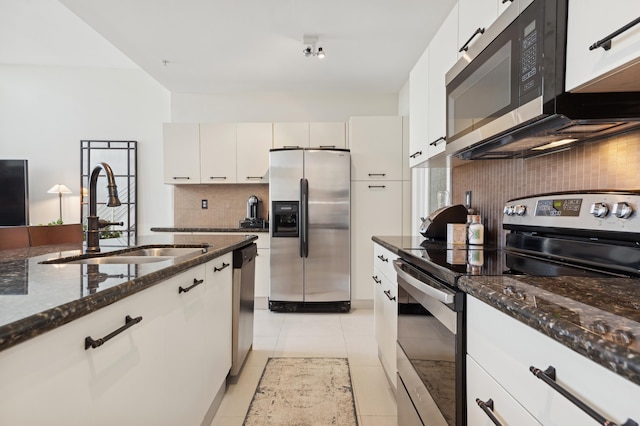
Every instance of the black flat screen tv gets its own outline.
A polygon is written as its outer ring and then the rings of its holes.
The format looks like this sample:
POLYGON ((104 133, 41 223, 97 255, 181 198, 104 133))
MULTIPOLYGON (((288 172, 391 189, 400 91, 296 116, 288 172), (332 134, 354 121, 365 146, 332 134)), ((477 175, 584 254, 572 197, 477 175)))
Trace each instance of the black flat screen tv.
POLYGON ((29 222, 28 170, 28 164, 27 160, 6 160, 0 159, 0 226, 26 226, 29 222))

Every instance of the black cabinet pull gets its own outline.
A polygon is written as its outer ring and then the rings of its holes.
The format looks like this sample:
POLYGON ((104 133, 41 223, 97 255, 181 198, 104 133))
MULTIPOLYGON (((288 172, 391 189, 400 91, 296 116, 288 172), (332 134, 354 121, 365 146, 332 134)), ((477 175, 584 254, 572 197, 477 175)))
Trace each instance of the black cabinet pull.
POLYGON ((188 180, 191 178, 187 176, 173 176, 172 179, 177 180, 188 180))
POLYGON ((476 398, 476 403, 496 426, 502 426, 501 422, 497 419, 493 413, 494 407, 494 402, 491 398, 485 402, 481 400, 478 398, 476 398))
POLYGON ((370 177, 377 176, 381 176, 383 177, 387 175, 384 173, 369 173, 368 176, 370 177))
POLYGON ((221 271, 230 266, 230 264, 228 263, 223 262, 221 267, 220 268, 214 267, 214 272, 218 272, 221 271))
POLYGON ((225 180, 228 178, 225 176, 210 176, 209 179, 213 180, 218 179, 225 180))
POLYGON ((380 284, 383 282, 376 276, 372 276, 373 280, 378 284, 380 284))
MULTIPOLYGON (((556 371, 554 367, 550 366, 545 370, 543 371, 533 366, 530 366, 529 371, 535 376, 540 379, 567 399, 600 424, 604 426, 617 426, 617 424, 605 418, 556 382, 556 371)), ((620 426, 638 426, 638 423, 631 419, 626 419, 628 420, 620 426)))
POLYGON ((508 2, 513 2, 513 0, 502 0, 502 4, 504 4, 508 2))
POLYGON ((85 339, 85 350, 88 350, 90 348, 96 348, 102 345, 112 338, 121 333, 127 329, 138 323, 143 320, 142 316, 134 318, 128 315, 125 318, 125 325, 103 337, 95 340, 88 335, 85 339))
POLYGON ((418 151, 410 155, 410 158, 415 158, 422 155, 422 151, 418 151))
POLYGON ((372 189, 373 188, 381 188, 383 189, 387 187, 384 185, 368 185, 368 188, 372 189))
POLYGON ((185 292, 185 293, 189 291, 195 287, 203 283, 204 281, 204 279, 200 280, 198 280, 194 278, 193 283, 193 284, 188 287, 184 288, 181 286, 179 286, 179 294, 185 292))
POLYGON ((394 295, 392 298, 390 291, 391 290, 386 290, 382 292, 387 296, 387 298, 391 301, 395 301, 396 299, 396 298, 394 295))
POLYGON ((261 180, 264 178, 260 176, 247 176, 246 179, 249 180, 261 180))
POLYGON ((378 255, 377 257, 384 262, 388 262, 389 259, 384 257, 383 255, 378 255))
POLYGON ((334 145, 320 145, 319 148, 330 149, 336 148, 336 146, 334 145))
POLYGON ((443 136, 435 140, 428 145, 432 146, 436 146, 440 141, 446 141, 446 136, 443 136))
POLYGON ((460 53, 468 50, 468 47, 471 42, 477 35, 482 34, 485 32, 485 28, 478 28, 473 34, 470 38, 459 50, 460 53))
POLYGON ((300 147, 301 146, 295 145, 296 146, 290 145, 284 145, 283 148, 286 149, 299 149, 300 147))
POLYGON ((640 17, 639 17, 602 39, 596 42, 589 46, 589 50, 594 50, 601 47, 606 51, 610 50, 612 46, 611 40, 634 26, 640 22, 640 17))

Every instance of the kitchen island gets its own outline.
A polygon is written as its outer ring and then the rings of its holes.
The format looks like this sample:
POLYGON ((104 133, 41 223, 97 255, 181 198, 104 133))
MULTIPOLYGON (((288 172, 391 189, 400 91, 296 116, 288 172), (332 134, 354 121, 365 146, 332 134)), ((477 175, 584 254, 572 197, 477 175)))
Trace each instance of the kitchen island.
MULTIPOLYGON (((104 264, 40 263, 63 258, 83 258, 82 244, 66 244, 0 251, 1 272, 0 325, 2 348, 0 352, 0 414, 0 424, 40 424, 45 423, 84 424, 89 417, 94 424, 199 424, 212 418, 224 393, 226 376, 231 364, 232 251, 253 244, 257 237, 252 235, 166 235, 138 237, 135 246, 194 247, 202 251, 184 260, 169 259, 156 262, 131 264, 104 264)), ((102 253, 127 247, 108 247, 103 242, 102 253)))

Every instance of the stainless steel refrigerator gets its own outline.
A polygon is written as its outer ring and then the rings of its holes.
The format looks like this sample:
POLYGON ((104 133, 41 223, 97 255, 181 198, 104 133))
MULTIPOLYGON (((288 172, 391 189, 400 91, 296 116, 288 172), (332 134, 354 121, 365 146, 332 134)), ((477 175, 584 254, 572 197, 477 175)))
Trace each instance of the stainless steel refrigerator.
POLYGON ((313 310, 340 311, 349 311, 350 304, 350 151, 341 149, 297 149, 274 149, 270 151, 269 185, 270 213, 270 276, 269 309, 279 311, 313 310))

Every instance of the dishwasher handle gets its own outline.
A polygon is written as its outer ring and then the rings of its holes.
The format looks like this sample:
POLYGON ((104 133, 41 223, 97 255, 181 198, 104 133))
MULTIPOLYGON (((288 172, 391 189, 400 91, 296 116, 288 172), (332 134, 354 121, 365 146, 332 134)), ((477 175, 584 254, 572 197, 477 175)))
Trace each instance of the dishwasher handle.
POLYGON ((404 262, 395 259, 394 264, 394 269, 396 270, 398 277, 417 289, 422 292, 442 303, 449 304, 454 302, 455 294, 443 291, 435 288, 426 283, 415 278, 403 270, 401 266, 404 262))

